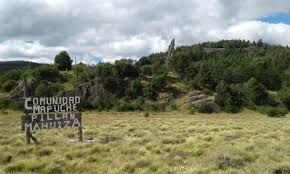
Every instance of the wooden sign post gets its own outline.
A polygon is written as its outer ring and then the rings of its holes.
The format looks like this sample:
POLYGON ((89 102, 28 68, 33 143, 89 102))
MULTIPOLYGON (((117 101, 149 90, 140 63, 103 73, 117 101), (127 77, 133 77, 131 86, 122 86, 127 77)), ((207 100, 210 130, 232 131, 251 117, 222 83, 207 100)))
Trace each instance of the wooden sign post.
POLYGON ((80 97, 52 97, 50 98, 25 98, 25 104, 26 114, 22 116, 22 131, 26 131, 27 143, 30 144, 30 138, 38 145, 38 140, 32 135, 32 131, 38 130, 49 129, 74 128, 78 128, 79 141, 83 141, 82 124, 81 114, 76 107, 80 104, 80 97))

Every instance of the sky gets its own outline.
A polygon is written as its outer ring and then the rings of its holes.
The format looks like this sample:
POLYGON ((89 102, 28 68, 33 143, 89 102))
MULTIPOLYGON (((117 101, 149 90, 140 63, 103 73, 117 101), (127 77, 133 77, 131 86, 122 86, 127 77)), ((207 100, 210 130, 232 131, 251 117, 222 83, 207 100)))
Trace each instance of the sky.
POLYGON ((224 39, 242 39, 256 41, 261 38, 267 43, 285 45, 290 45, 290 0, 208 0, 204 1, 198 0, 94 0, 0 0, 0 61, 23 60, 44 63, 53 63, 55 55, 64 50, 68 51, 73 60, 76 56, 78 62, 90 64, 98 63, 100 59, 111 62, 117 59, 124 58, 136 59, 153 53, 166 51, 171 40, 175 37, 177 46, 194 44, 207 41, 216 41, 224 39))

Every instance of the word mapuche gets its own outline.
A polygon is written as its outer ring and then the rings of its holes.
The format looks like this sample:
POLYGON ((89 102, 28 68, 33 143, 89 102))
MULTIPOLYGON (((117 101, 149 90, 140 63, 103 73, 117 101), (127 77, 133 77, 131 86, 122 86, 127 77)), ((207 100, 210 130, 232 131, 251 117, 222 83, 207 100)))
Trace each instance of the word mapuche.
POLYGON ((40 113, 62 112, 76 112, 77 110, 77 105, 80 104, 80 97, 76 96, 74 97, 52 97, 32 98, 26 98, 25 101, 25 108, 27 111, 31 111, 33 114, 40 113))

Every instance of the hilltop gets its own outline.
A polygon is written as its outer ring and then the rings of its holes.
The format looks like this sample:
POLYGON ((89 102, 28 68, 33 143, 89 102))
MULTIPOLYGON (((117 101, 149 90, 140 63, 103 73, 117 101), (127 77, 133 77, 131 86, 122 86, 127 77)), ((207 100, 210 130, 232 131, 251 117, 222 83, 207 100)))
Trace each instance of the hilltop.
POLYGON ((0 60, 0 72, 3 72, 11 70, 25 68, 29 67, 31 68, 36 67, 41 65, 42 64, 32 62, 22 61, 3 61, 1 62, 0 60))

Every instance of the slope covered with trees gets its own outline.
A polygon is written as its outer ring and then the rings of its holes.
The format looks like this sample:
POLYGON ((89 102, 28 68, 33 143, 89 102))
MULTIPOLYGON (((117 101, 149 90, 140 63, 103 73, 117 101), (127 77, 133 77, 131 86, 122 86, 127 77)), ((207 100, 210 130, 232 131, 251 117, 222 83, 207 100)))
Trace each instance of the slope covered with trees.
POLYGON ((284 115, 286 108, 290 108, 289 104, 290 98, 290 48, 265 44, 260 39, 257 43, 253 42, 238 40, 233 40, 227 41, 223 40, 218 42, 210 42, 176 48, 172 57, 167 61, 167 53, 158 53, 143 57, 136 61, 125 59, 118 60, 113 63, 102 63, 92 66, 83 64, 79 64, 71 68, 71 61, 68 55, 63 52, 56 56, 56 65, 47 65, 27 70, 16 70, 10 71, 0 76, 1 91, 5 92, 9 92, 19 84, 19 81, 30 79, 31 82, 30 89, 32 96, 40 96, 63 95, 63 91, 70 90, 80 90, 86 87, 88 91, 102 90, 102 96, 96 95, 84 96, 83 104, 84 108, 103 110, 108 110, 115 109, 120 111, 133 110, 162 110, 170 108, 177 109, 174 102, 180 97, 185 94, 191 89, 198 89, 209 95, 214 96, 216 102, 222 111, 237 113, 243 108, 257 109, 263 112, 274 112, 274 115, 284 115), (60 57, 65 57, 65 67, 60 65, 60 57), (72 70, 77 70, 77 75, 74 74, 72 70))
POLYGON ((6 61, 4 62, 0 62, 0 72, 3 72, 15 69, 26 68, 31 68, 36 67, 42 65, 37 63, 32 62, 20 61, 6 61))

